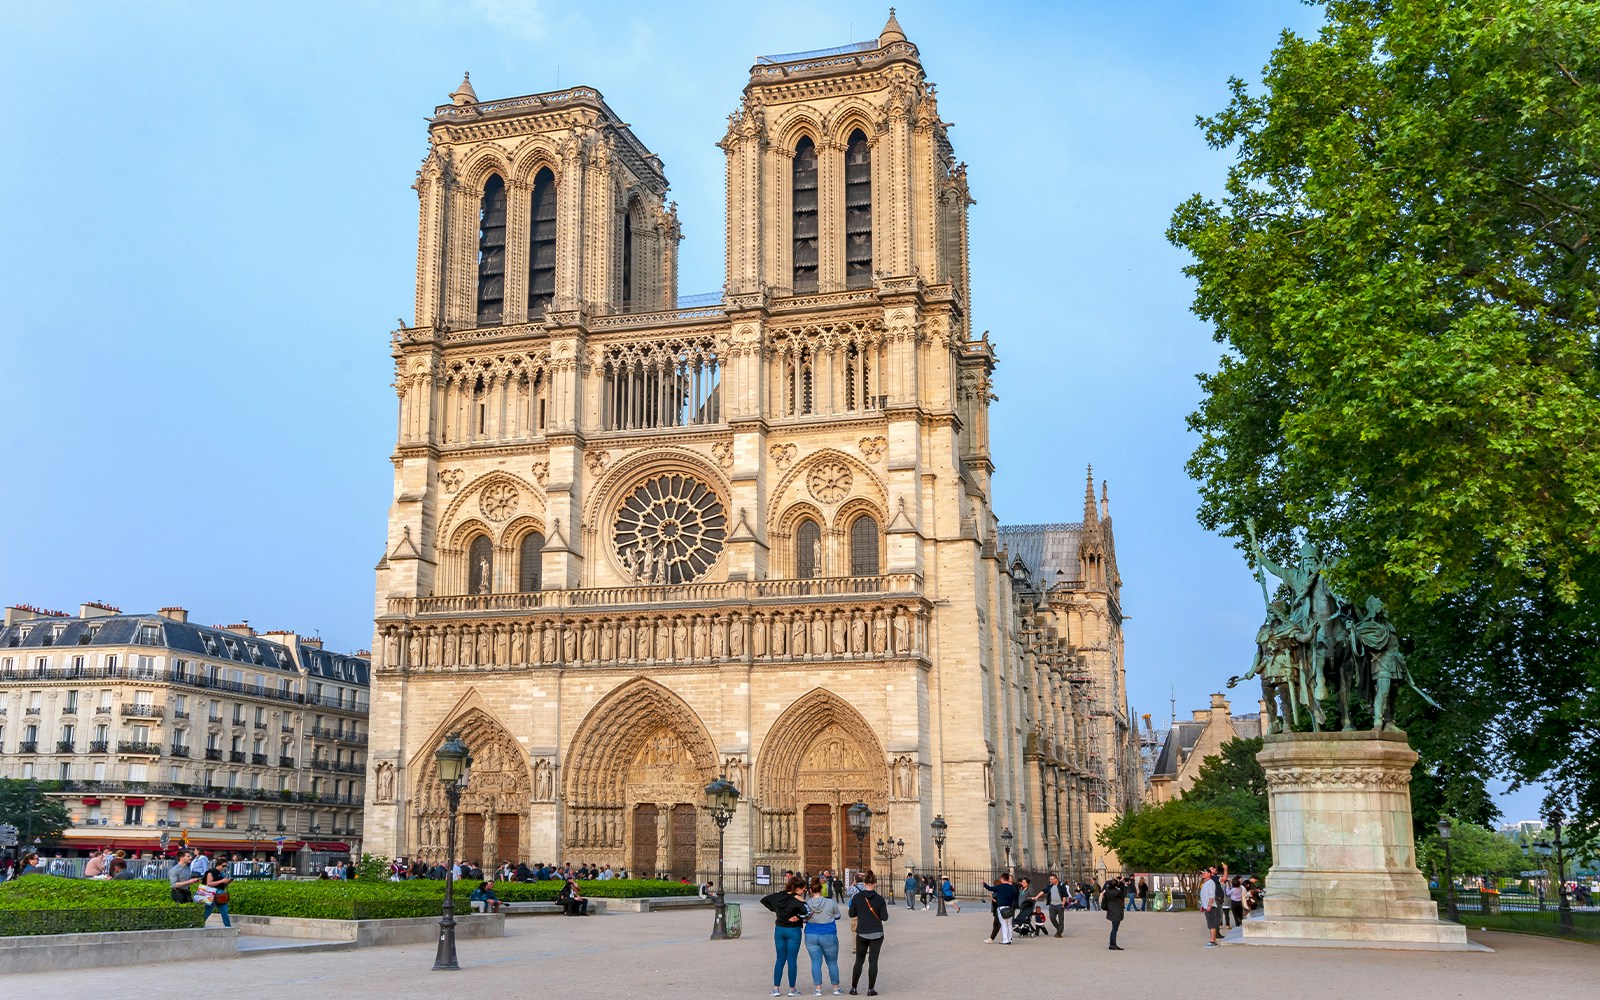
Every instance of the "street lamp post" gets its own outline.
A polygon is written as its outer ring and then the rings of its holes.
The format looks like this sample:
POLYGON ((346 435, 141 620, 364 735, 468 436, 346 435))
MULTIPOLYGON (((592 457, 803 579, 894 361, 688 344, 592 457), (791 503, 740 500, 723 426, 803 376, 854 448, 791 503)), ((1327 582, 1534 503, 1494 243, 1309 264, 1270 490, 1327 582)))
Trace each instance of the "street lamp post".
POLYGON ((904 853, 904 840, 887 839, 879 838, 876 846, 878 855, 884 860, 884 871, 887 878, 888 903, 894 903, 894 887, 896 879, 893 874, 895 860, 904 853))
POLYGON ((1453 886, 1452 858, 1450 845, 1452 829, 1450 820, 1446 817, 1440 819, 1437 825, 1439 836, 1445 850, 1445 880, 1447 896, 1447 917, 1450 921, 1459 923, 1460 919, 1456 903, 1453 886))
POLYGON ((1574 929, 1572 912, 1565 884, 1563 843, 1561 833, 1565 818, 1564 811, 1558 806, 1552 809, 1549 817, 1554 833, 1554 843, 1556 855, 1558 903, 1558 918, 1560 933, 1571 934, 1574 929))
POLYGON ((454 865, 456 861, 456 818, 462 791, 468 780, 471 762, 470 751, 458 733, 452 733, 435 753, 438 776, 447 796, 449 810, 445 875, 445 889, 438 947, 433 971, 459 971, 455 945, 455 925, 453 897, 454 865))
POLYGON ((930 825, 936 849, 937 875, 936 890, 935 894, 938 901, 937 916, 946 916, 946 902, 943 890, 944 870, 942 852, 945 841, 948 825, 941 814, 936 816, 930 825))
POLYGON ((726 923, 726 907, 724 877, 724 841, 725 829, 734 813, 740 791, 724 776, 720 776, 705 787, 706 805, 718 829, 718 876, 713 929, 711 935, 711 940, 725 940, 729 938, 726 923))
POLYGON ((856 837, 858 850, 856 857, 859 863, 865 868, 868 859, 865 853, 864 842, 870 831, 872 811, 864 802, 858 801, 847 809, 849 827, 856 837))
POLYGON ((1004 847, 1006 868, 1008 874, 1013 874, 1012 855, 1011 851, 1014 836, 1009 827, 1004 827, 1000 834, 1000 838, 1004 847))

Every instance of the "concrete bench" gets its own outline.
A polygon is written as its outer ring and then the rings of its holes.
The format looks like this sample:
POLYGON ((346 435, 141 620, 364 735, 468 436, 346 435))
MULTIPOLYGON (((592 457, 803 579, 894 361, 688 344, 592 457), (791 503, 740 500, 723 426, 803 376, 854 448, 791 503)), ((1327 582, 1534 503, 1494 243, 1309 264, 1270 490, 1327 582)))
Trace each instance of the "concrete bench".
MULTIPOLYGON (((502 902, 499 913, 509 916, 557 915, 564 915, 563 904, 556 902, 502 902)), ((589 898, 588 915, 605 914, 607 900, 589 898)))
POLYGON ((703 899, 696 895, 683 896, 622 898, 609 901, 618 909, 634 912, 650 912, 690 908, 710 908, 715 904, 709 899, 703 899))

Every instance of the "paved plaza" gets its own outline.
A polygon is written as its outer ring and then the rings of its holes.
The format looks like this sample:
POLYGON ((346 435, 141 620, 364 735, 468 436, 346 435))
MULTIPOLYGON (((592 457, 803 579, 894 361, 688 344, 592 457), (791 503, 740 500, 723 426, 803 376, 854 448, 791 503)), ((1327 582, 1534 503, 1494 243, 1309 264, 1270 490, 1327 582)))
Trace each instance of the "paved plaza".
MULTIPOLYGON (((1100 913, 1071 914, 1064 939, 1019 939, 1010 947, 983 944, 991 923, 981 904, 944 918, 899 908, 890 919, 878 987, 885 998, 1100 996, 1117 997, 1339 998, 1593 998, 1600 987, 1600 947, 1510 934, 1472 933, 1472 939, 1496 949, 1493 954, 1273 948, 1234 945, 1205 949, 1201 918, 1195 912, 1134 914, 1123 924, 1121 953, 1106 950, 1106 923, 1100 913)), ((199 991, 265 1000, 337 1000, 344 997, 435 998, 445 994, 473 998, 579 997, 591 1000, 643 997, 765 998, 773 959, 770 919, 754 899, 744 899, 745 935, 736 941, 711 942, 709 910, 608 914, 582 919, 523 917, 508 920, 505 939, 460 942, 460 973, 432 973, 433 944, 305 954, 267 954, 219 963, 130 967, 7 976, 1 989, 7 1000, 92 997, 98 1000, 165 998, 199 991)), ((810 996, 809 962, 802 948, 800 986, 810 996)), ((848 988, 849 966, 841 970, 848 988)))

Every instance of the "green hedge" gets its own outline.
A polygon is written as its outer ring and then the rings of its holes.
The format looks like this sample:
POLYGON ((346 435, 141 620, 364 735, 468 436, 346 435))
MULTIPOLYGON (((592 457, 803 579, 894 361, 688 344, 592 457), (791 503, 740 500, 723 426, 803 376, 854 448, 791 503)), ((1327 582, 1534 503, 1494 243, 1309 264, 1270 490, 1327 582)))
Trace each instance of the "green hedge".
MULTIPOLYGON (((0 926, 38 929, 4 930, 0 933, 62 933, 80 930, 122 930, 200 926, 202 907, 198 904, 173 904, 166 881, 102 881, 33 876, 0 884, 0 926)), ((286 881, 238 880, 230 885, 230 911, 236 914, 346 920, 387 919, 432 916, 440 913, 444 891, 443 881, 413 880, 398 882, 363 880, 286 881)), ((587 896, 598 898, 695 895, 696 886, 664 881, 635 879, 582 881, 579 889, 587 896)), ((496 883, 496 894, 503 902, 554 901, 563 883, 554 880, 531 883, 496 883)), ((457 912, 470 912, 470 893, 480 885, 475 881, 455 882, 453 895, 457 912)))
POLYGON ((94 881, 34 875, 0 884, 0 936, 14 936, 201 927, 203 910, 200 906, 172 903, 166 882, 136 881, 94 881))

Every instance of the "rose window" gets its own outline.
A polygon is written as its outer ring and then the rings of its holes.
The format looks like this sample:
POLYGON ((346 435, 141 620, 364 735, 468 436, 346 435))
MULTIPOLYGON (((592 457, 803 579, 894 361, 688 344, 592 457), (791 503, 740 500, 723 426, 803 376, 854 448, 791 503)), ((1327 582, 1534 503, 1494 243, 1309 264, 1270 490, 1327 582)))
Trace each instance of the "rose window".
POLYGON ((487 487, 480 495, 480 508, 485 516, 492 521, 503 521, 515 510, 518 499, 518 492, 511 484, 502 482, 487 487))
POLYGON ((625 500, 615 519, 614 538, 617 556, 632 579, 639 583, 674 584, 692 581, 704 574, 721 552, 727 532, 726 510, 712 489, 689 475, 659 475, 644 482, 625 500))
POLYGON ((829 504, 836 503, 847 495, 852 485, 853 477, 848 467, 838 462, 822 463, 813 469, 808 479, 809 488, 814 497, 820 501, 829 504))

